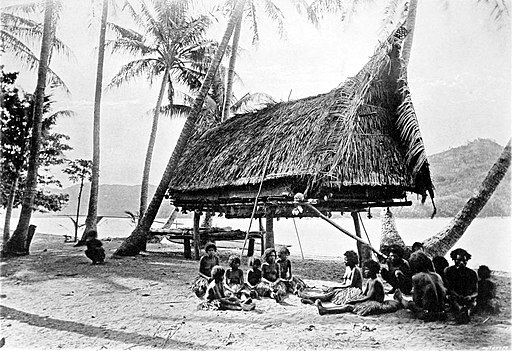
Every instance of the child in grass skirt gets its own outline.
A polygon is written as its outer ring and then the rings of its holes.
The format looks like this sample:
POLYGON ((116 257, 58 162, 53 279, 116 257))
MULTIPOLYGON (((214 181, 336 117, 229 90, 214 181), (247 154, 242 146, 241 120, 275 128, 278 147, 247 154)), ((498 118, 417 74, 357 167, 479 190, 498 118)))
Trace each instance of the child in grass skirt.
POLYGON ((291 262, 288 258, 290 253, 287 247, 283 246, 279 249, 277 262, 280 268, 280 276, 281 280, 286 286, 287 292, 297 294, 301 291, 308 287, 306 283, 303 280, 296 276, 292 275, 291 262))
POLYGON ((195 294, 198 298, 203 298, 207 290, 209 283, 213 280, 211 273, 213 267, 219 265, 219 260, 216 254, 217 249, 215 243, 207 243, 205 246, 205 254, 201 257, 199 265, 199 276, 195 280, 191 287, 191 289, 195 294))

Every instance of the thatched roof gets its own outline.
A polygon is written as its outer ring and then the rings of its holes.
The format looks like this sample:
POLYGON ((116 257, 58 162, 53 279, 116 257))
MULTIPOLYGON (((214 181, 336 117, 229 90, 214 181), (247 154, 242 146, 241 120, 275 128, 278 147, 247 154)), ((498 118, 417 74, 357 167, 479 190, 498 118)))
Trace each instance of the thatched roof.
POLYGON ((240 192, 249 191, 253 199, 265 173, 263 187, 266 191, 265 196, 285 196, 293 198, 294 192, 306 192, 308 197, 358 198, 365 201, 376 200, 381 201, 404 197, 406 191, 424 195, 432 190, 429 168, 406 80, 406 72, 399 59, 400 39, 390 35, 390 39, 381 44, 362 70, 339 87, 327 93, 293 101, 278 103, 256 112, 238 115, 201 134, 197 133, 190 141, 179 163, 179 168, 170 184, 168 195, 178 203, 182 200, 191 206, 202 199, 208 199, 210 203, 233 196, 240 197, 240 192))

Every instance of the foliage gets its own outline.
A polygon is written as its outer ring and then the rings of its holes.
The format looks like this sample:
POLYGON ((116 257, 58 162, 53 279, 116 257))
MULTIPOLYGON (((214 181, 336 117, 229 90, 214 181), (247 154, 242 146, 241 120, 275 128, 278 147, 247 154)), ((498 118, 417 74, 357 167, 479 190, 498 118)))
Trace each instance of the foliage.
POLYGON ((69 178, 73 183, 82 182, 87 179, 89 181, 91 180, 92 168, 92 161, 83 159, 78 159, 74 160, 67 160, 68 166, 62 171, 70 176, 69 178))
MULTIPOLYGON (((18 73, 5 73, 1 71, 2 80, 1 89, 3 95, 1 124, 2 137, 1 141, 2 153, 2 160, 1 207, 7 206, 8 195, 11 190, 11 186, 17 178, 19 184, 14 200, 13 207, 18 206, 21 202, 24 189, 24 180, 27 170, 28 144, 31 137, 34 99, 34 95, 23 92, 14 85, 18 73)), ((39 156, 40 168, 38 174, 38 182, 39 188, 36 192, 34 207, 41 211, 59 211, 69 198, 66 194, 56 194, 42 188, 49 186, 61 187, 60 183, 51 172, 51 167, 62 163, 64 152, 72 149, 66 142, 70 139, 67 135, 56 133, 51 133, 51 129, 59 116, 68 116, 73 114, 69 111, 52 111, 51 106, 53 102, 48 95, 44 102, 43 135, 41 149, 39 156)))

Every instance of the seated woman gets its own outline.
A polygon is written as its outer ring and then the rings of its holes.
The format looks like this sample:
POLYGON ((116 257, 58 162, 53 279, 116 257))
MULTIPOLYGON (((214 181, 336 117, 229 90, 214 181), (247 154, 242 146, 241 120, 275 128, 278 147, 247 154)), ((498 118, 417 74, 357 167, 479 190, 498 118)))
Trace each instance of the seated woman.
POLYGON ((217 249, 215 243, 207 243, 205 246, 205 255, 202 256, 199 263, 199 275, 191 286, 191 290, 194 292, 197 297, 201 298, 205 295, 208 285, 212 280, 211 271, 213 267, 219 265, 219 260, 216 254, 217 249))
POLYGON ((360 268, 357 266, 358 262, 358 254, 351 250, 345 252, 344 255, 345 272, 342 278, 341 285, 332 287, 324 291, 315 291, 312 289, 307 289, 300 293, 298 297, 302 297, 301 302, 311 304, 317 299, 324 302, 330 301, 338 305, 342 305, 353 298, 360 295, 362 291, 362 285, 363 279, 360 268))
POLYGON ((496 296, 496 284, 490 280, 491 276, 491 271, 488 266, 484 265, 480 265, 477 271, 479 279, 478 284, 478 295, 476 301, 476 311, 481 312, 485 312, 493 314, 499 313, 500 309, 500 305, 498 300, 496 296))
POLYGON ((441 276, 444 285, 446 286, 444 271, 449 265, 448 261, 443 257, 441 256, 435 256, 432 260, 434 268, 434 271, 441 276))
POLYGON ((388 259, 387 260, 387 268, 382 268, 380 273, 383 280, 390 284, 392 288, 388 293, 393 293, 399 288, 403 294, 410 294, 412 287, 412 276, 408 262, 403 258, 404 252, 403 248, 398 245, 391 245, 388 259))
POLYGON ((315 303, 318 309, 319 315, 332 314, 336 314, 348 312, 352 312, 361 315, 365 315, 381 313, 393 312, 398 309, 398 303, 394 301, 388 301, 384 302, 385 293, 383 283, 376 277, 380 269, 380 265, 377 261, 369 260, 363 264, 363 276, 367 281, 363 292, 360 296, 347 301, 345 305, 324 306, 320 300, 316 300, 315 303))
POLYGON ((281 281, 287 286, 287 291, 291 293, 296 294, 305 289, 307 286, 303 280, 293 275, 292 274, 291 262, 288 258, 290 253, 287 247, 283 246, 279 249, 277 262, 280 267, 280 275, 281 281))
POLYGON ((281 280, 279 276, 280 270, 281 272, 280 266, 276 261, 276 250, 273 248, 267 248, 265 251, 263 256, 262 275, 261 281, 256 287, 259 296, 268 297, 274 298, 278 303, 282 301, 286 294, 287 289, 285 284, 281 280))
POLYGON ((419 319, 423 319, 427 321, 444 320, 446 319, 444 304, 446 294, 446 290, 443 284, 442 279, 438 274, 431 271, 432 267, 432 262, 424 252, 416 251, 411 256, 409 261, 414 274, 412 278, 413 288, 413 301, 408 301, 404 299, 401 292, 398 288, 394 295, 394 299, 400 303, 405 308, 414 312, 419 319))
POLYGON ((206 293, 206 301, 200 304, 198 308, 205 310, 251 310, 255 308, 255 305, 249 300, 244 303, 234 296, 228 296, 225 291, 224 286, 224 277, 225 271, 223 267, 219 266, 215 266, 211 269, 212 279, 213 279, 209 284, 206 293))

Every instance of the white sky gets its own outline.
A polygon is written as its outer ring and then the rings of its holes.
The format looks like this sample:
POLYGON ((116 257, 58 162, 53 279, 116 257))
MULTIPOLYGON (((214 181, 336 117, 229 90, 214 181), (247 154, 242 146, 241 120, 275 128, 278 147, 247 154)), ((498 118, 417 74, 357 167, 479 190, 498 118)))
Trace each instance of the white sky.
MULTIPOLYGON (((409 69, 409 82, 427 153, 433 154, 478 138, 491 138, 503 146, 511 136, 511 67, 510 34, 509 29, 495 30, 483 5, 475 5, 476 1, 449 1, 450 7, 444 11, 442 1, 419 1, 415 34, 409 69)), ((235 93, 239 98, 247 92, 265 92, 280 100, 295 99, 327 92, 349 77, 356 74, 372 53, 377 43, 382 8, 372 5, 359 11, 350 24, 344 26, 330 19, 318 30, 293 13, 286 14, 286 40, 279 39, 274 28, 265 19, 261 23, 259 48, 252 47, 247 27, 243 28, 241 45, 245 50, 238 59, 236 71, 244 83, 235 85, 235 93)), ((146 81, 141 80, 103 95, 101 131, 101 165, 100 182, 104 184, 139 184, 151 125, 151 117, 145 113, 155 106, 159 84, 150 87, 146 81)), ((69 135, 74 150, 68 153, 68 158, 92 158, 92 125, 96 64, 97 28, 88 26, 89 2, 80 0, 65 0, 58 35, 75 53, 75 59, 65 60, 55 56, 51 66, 66 82, 72 93, 71 97, 59 98, 59 107, 74 110, 77 116, 59 120, 55 130, 69 135)), ((150 180, 153 185, 158 183, 179 134, 183 121, 172 121, 162 118, 160 123, 150 180)), ((128 59, 106 55, 104 78, 104 86, 128 59)), ((28 92, 34 91, 36 73, 22 71, 18 83, 28 92)), ((212 28, 211 39, 221 40, 225 24, 220 23, 212 28)), ((15 71, 21 68, 6 56, 2 59, 7 71, 15 71)))

